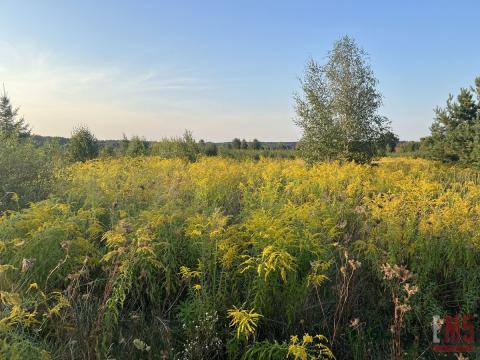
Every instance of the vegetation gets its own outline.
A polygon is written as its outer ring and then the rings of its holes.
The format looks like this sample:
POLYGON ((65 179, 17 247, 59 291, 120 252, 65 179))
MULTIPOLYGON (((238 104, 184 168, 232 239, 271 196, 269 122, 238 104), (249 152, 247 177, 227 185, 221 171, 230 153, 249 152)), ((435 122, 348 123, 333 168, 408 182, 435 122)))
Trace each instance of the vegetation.
POLYGON ((304 132, 297 151, 295 143, 277 144, 237 138, 223 144, 195 140, 191 132, 154 142, 138 137, 99 141, 87 127, 75 128, 70 139, 34 137, 5 92, 0 99, 0 315, 0 359, 190 359, 273 360, 437 358, 430 352, 432 315, 477 313, 480 294, 480 223, 480 173, 464 165, 480 165, 480 78, 476 82, 476 90, 463 88, 455 101, 451 96, 445 109, 437 109, 431 136, 419 141, 402 142, 389 130, 387 120, 377 114, 382 99, 363 51, 347 36, 336 43, 325 66, 309 61, 302 83, 303 94, 296 96, 297 122, 304 132))
POLYGON ((185 159, 189 161, 195 161, 200 155, 200 147, 195 140, 191 132, 187 131, 186 130, 182 138, 178 138, 164 139, 152 145, 151 154, 159 156, 163 158, 180 158, 185 159))
POLYGON ((43 144, 42 148, 38 148, 35 143, 30 137, 30 130, 24 119, 18 116, 19 109, 12 106, 11 102, 4 88, 0 101, 0 214, 8 210, 18 210, 24 207, 29 203, 45 199, 50 192, 51 178, 53 174, 53 165, 58 159, 54 142, 50 141, 43 144))
POLYGON ((147 143, 144 139, 140 139, 138 136, 134 136, 130 141, 129 139, 128 145, 126 149, 126 155, 129 156, 134 156, 132 157, 138 156, 147 155, 148 151, 148 147, 147 143))
POLYGON ((256 150, 260 150, 262 147, 262 146, 261 142, 257 139, 253 139, 252 144, 252 149, 256 150))
POLYGON ((30 131, 28 126, 25 122, 24 118, 19 118, 18 113, 20 108, 14 108, 4 88, 3 93, 0 97, 0 138, 24 138, 30 136, 30 131))
POLYGON ((431 136, 423 139, 422 144, 426 151, 428 157, 446 162, 455 162, 480 166, 480 77, 475 80, 475 89, 462 88, 456 99, 450 94, 445 108, 435 108, 435 120, 431 127, 431 136))
POLYGON ((313 58, 308 62, 303 79, 301 81, 302 93, 295 96, 297 118, 296 123, 304 131, 300 144, 300 151, 303 157, 310 163, 326 160, 336 160, 355 161, 361 163, 368 163, 377 155, 378 143, 384 140, 384 135, 388 129, 388 120, 377 113, 382 103, 382 97, 376 88, 377 82, 370 67, 367 62, 365 52, 357 46, 354 40, 348 37, 342 37, 334 46, 325 65, 319 65, 313 58))
POLYGON ((81 126, 73 130, 71 138, 68 144, 68 154, 69 158, 72 162, 81 161, 83 162, 89 160, 96 158, 99 154, 99 147, 98 142, 96 138, 90 130, 87 127, 81 126))
POLYGON ((51 188, 51 179, 53 175, 53 171, 55 156, 52 152, 50 147, 37 148, 31 141, 21 141, 17 139, 0 139, 0 214, 7 210, 17 210, 26 206, 30 203, 45 199, 49 195, 51 188))
POLYGON ((240 149, 241 147, 241 143, 240 139, 236 138, 235 137, 232 141, 232 145, 233 149, 240 149))
POLYGON ((75 163, 58 171, 54 194, 49 198, 18 212, 6 212, 0 219, 1 283, 1 356, 24 358, 173 358, 200 359, 210 358, 277 359, 332 358, 331 350, 337 358, 388 358, 393 351, 414 359, 429 347, 431 315, 449 311, 474 312, 480 291, 477 268, 480 264, 477 245, 480 190, 478 173, 422 160, 386 158, 376 166, 326 163, 307 168, 301 160, 278 160, 242 161, 205 157, 193 162, 155 157, 126 157, 75 163), (446 284, 451 284, 448 298, 442 294, 446 284), (394 316, 397 307, 404 310, 400 319, 394 316))

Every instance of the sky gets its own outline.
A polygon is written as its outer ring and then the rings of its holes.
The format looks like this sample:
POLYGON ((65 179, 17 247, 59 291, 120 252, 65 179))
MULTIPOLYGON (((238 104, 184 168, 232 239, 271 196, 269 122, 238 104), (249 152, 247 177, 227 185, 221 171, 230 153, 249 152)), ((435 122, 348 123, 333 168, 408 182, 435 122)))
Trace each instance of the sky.
POLYGON ((480 74, 479 25, 480 4, 476 1, 413 0, 391 1, 323 1, 239 0, 235 1, 185 0, 167 1, 81 0, 0 0, 0 77, 11 99, 37 135, 69 136, 75 126, 86 125, 101 139, 120 139, 124 133, 129 137, 135 135, 151 140, 180 135, 188 128, 196 138, 212 141, 229 141, 235 137, 268 141, 297 141, 302 133, 294 124, 293 93, 299 90, 299 79, 309 57, 323 63, 334 42, 344 35, 352 36, 367 53, 385 101, 380 113, 390 119, 393 130, 403 140, 415 140, 427 135, 434 116, 432 108, 443 105, 449 93, 456 94, 461 87, 469 87, 480 74))

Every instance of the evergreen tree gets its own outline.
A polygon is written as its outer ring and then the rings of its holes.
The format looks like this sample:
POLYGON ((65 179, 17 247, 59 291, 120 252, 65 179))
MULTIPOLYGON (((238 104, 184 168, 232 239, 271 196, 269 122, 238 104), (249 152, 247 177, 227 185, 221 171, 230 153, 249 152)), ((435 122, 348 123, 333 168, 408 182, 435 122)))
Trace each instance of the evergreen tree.
POLYGON ((377 81, 366 59, 366 53, 358 47, 354 40, 346 36, 336 42, 329 54, 328 61, 325 65, 321 65, 312 59, 308 62, 301 84, 303 94, 295 96, 297 118, 295 123, 304 131, 299 147, 300 153, 310 163, 318 161, 337 159, 363 163, 371 160, 376 154, 378 141, 388 128, 388 120, 377 113, 382 103, 382 97, 376 87, 377 81))
POLYGON ((435 112, 435 120, 431 127, 431 143, 430 154, 433 158, 444 161, 459 161, 465 163, 474 162, 477 156, 474 148, 478 147, 479 113, 478 105, 474 99, 474 95, 470 89, 462 88, 456 99, 450 94, 445 108, 436 107, 435 112))
POLYGON ((3 93, 0 97, 0 136, 4 138, 22 138, 30 136, 30 130, 23 117, 19 117, 18 113, 20 109, 12 106, 11 102, 4 88, 3 93))

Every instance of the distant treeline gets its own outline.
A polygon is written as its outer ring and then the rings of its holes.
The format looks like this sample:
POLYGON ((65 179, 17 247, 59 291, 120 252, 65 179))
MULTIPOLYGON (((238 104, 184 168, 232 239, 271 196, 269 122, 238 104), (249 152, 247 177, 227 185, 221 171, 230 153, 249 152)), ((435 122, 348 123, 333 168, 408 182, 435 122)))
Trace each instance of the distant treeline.
POLYGON ((179 158, 194 162, 202 157, 219 156, 241 160, 245 159, 258 160, 263 157, 268 158, 296 158, 295 142, 267 142, 263 143, 256 139, 248 141, 235 138, 231 142, 217 143, 196 140, 188 130, 180 137, 164 138, 158 141, 148 141, 137 136, 115 140, 99 140, 87 127, 78 127, 74 129, 70 138, 34 135, 26 121, 19 114, 19 108, 14 107, 5 91, 0 96, 0 170, 0 215, 7 210, 16 210, 26 207, 30 203, 45 199, 52 190, 56 173, 71 163, 88 161, 97 158, 152 156, 158 156, 164 158, 179 158))
MULTIPOLYGON (((203 140, 198 141, 201 144, 213 144, 219 148, 234 149, 273 150, 279 149, 284 150, 294 150, 299 142, 261 142, 256 139, 250 142, 242 140, 240 142, 241 146, 237 147, 236 139, 228 142, 206 142, 203 140), (242 144, 247 144, 242 146, 242 144)), ((55 142, 61 145, 68 145, 70 138, 65 137, 53 136, 31 135, 33 142, 40 146, 51 142, 55 142)), ((125 139, 119 140, 97 140, 100 147, 108 147, 119 148, 123 146, 125 139)), ((146 146, 150 147, 158 141, 151 141, 142 139, 146 146)))

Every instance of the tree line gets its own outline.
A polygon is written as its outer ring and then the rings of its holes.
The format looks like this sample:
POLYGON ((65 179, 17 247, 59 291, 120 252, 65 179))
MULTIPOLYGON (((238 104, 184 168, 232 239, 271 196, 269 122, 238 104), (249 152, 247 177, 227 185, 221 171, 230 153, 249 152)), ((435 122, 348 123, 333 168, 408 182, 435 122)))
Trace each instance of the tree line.
POLYGON ((249 143, 245 140, 236 139, 230 143, 220 145, 202 140, 196 141, 191 132, 187 131, 180 137, 164 138, 158 141, 149 141, 138 136, 128 138, 124 134, 123 139, 114 141, 106 141, 98 140, 94 133, 86 126, 78 126, 74 128, 69 139, 33 135, 31 129, 23 117, 19 113, 19 108, 13 105, 10 98, 4 88, 0 98, 0 169, 0 214, 8 210, 16 210, 26 207, 29 203, 43 200, 51 193, 56 170, 75 162, 83 162, 99 158, 116 157, 159 156, 163 158, 181 158, 187 161, 194 161, 203 156, 221 156, 239 159, 252 159, 256 160, 262 157, 294 157, 293 150, 271 149, 256 139, 249 143), (240 151, 247 149, 253 151, 240 151))
POLYGON ((398 136, 393 133, 388 119, 380 113, 383 97, 378 88, 378 82, 369 63, 367 54, 352 38, 345 36, 338 40, 330 51, 324 64, 312 59, 307 62, 304 73, 300 80, 300 91, 294 94, 295 124, 303 131, 299 143, 279 144, 263 143, 256 139, 249 141, 235 137, 230 143, 218 144, 201 140, 197 142, 188 130, 181 137, 165 138, 153 143, 135 135, 129 139, 125 135, 121 141, 99 141, 87 127, 81 126, 74 129, 70 138, 63 143, 53 138, 40 142, 33 136, 24 118, 19 115, 19 108, 13 106, 5 90, 0 97, 0 165, 4 170, 0 175, 0 210, 22 205, 40 198, 48 192, 48 180, 56 167, 71 162, 86 161, 100 157, 157 155, 165 158, 178 157, 193 161, 202 156, 223 156, 241 159, 258 159, 264 157, 294 158, 298 155, 309 164, 326 161, 369 163, 379 157, 392 152, 412 153, 440 161, 480 165, 480 78, 476 78, 474 87, 462 88, 456 97, 449 96, 445 107, 435 108, 435 120, 431 127, 431 135, 418 142, 399 142, 398 136), (21 199, 14 204, 15 194, 29 194, 21 199))

